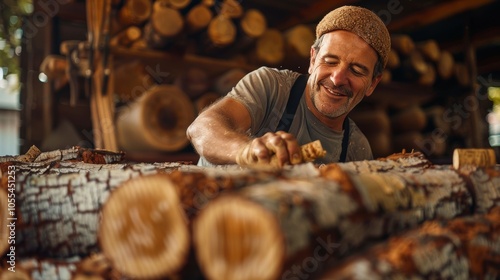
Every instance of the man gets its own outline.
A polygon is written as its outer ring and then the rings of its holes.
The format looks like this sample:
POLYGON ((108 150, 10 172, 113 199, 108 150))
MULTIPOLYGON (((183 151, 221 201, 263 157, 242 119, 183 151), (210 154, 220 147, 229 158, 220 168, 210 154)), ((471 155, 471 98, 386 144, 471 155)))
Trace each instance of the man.
POLYGON ((262 67, 246 75, 227 95, 200 114, 187 130, 187 135, 200 157, 199 165, 205 166, 236 163, 242 165, 267 164, 273 156, 277 157, 279 166, 301 163, 300 145, 319 139, 327 154, 315 163, 363 160, 373 158, 370 146, 366 138, 351 119, 346 116, 365 96, 371 95, 380 80, 390 49, 390 37, 387 29, 379 17, 365 8, 350 6, 345 6, 333 10, 320 21, 316 29, 316 41, 311 48, 311 56, 306 85, 293 87, 300 74, 293 71, 262 67), (294 96, 298 96, 297 104, 293 105, 294 96))

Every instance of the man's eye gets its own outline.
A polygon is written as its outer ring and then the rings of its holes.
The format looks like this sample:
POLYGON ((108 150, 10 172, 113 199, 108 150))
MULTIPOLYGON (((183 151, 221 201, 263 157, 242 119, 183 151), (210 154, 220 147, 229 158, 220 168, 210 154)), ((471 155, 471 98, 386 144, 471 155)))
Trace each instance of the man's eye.
POLYGON ((364 73, 363 69, 356 67, 351 67, 351 71, 356 75, 363 75, 364 73))
POLYGON ((337 61, 335 60, 328 59, 324 60, 325 63, 329 65, 333 65, 337 63, 337 61))

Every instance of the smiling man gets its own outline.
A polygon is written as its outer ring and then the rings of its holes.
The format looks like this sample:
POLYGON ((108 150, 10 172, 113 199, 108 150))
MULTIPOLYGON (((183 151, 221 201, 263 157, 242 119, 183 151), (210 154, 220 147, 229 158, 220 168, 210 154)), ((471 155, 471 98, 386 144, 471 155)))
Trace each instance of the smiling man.
POLYGON ((279 166, 301 163, 300 145, 319 139, 327 153, 325 157, 319 159, 314 163, 325 163, 373 159, 370 146, 366 138, 353 121, 348 118, 348 113, 366 96, 371 95, 380 80, 390 49, 390 37, 387 28, 376 14, 364 8, 352 6, 343 6, 328 13, 318 24, 316 30, 316 40, 312 47, 308 76, 296 72, 266 67, 262 67, 248 74, 224 97, 200 114, 187 130, 187 135, 200 157, 199 165, 205 166, 237 163, 241 165, 267 164, 273 156, 277 157, 279 166))

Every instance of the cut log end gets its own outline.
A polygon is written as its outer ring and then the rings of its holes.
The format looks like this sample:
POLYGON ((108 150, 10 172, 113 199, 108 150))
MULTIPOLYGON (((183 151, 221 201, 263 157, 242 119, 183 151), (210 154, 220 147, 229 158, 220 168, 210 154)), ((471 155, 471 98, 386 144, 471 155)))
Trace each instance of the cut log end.
POLYGON ((148 278, 168 276, 179 270, 187 258, 189 245, 189 234, 185 215, 181 207, 173 184, 167 175, 159 175, 143 176, 127 181, 113 192, 102 210, 102 219, 99 234, 99 240, 103 253, 111 262, 116 270, 129 277, 136 278, 148 278))
POLYGON ((277 279, 282 268, 285 252, 284 238, 280 230, 277 220, 268 212, 258 205, 248 200, 234 196, 225 196, 211 202, 194 222, 194 243, 197 249, 196 253, 198 261, 205 275, 210 279, 277 279))
POLYGON ((457 170, 468 167, 490 167, 496 165, 496 158, 495 153, 493 149, 455 149, 453 155, 453 167, 457 170))

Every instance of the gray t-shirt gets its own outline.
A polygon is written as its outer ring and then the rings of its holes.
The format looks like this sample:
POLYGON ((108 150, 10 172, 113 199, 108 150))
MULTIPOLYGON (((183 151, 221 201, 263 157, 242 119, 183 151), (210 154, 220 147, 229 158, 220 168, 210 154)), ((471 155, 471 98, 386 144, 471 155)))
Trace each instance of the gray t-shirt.
MULTIPOLYGON (((266 133, 275 131, 285 109, 291 89, 296 79, 301 74, 288 70, 282 70, 266 67, 261 67, 247 75, 228 93, 228 97, 236 99, 246 106, 252 119, 249 134, 258 137, 266 133)), ((317 119, 307 107, 304 93, 301 99, 288 133, 295 135, 300 146, 314 140, 320 140, 323 147, 327 152, 326 156, 315 161, 316 164, 338 162, 341 154, 343 133, 332 130, 317 119)), ((348 150, 346 160, 351 161, 368 160, 373 159, 371 148, 367 139, 353 121, 349 119, 350 130, 348 150)), ((209 162, 201 157, 197 165, 212 166, 209 162)))

